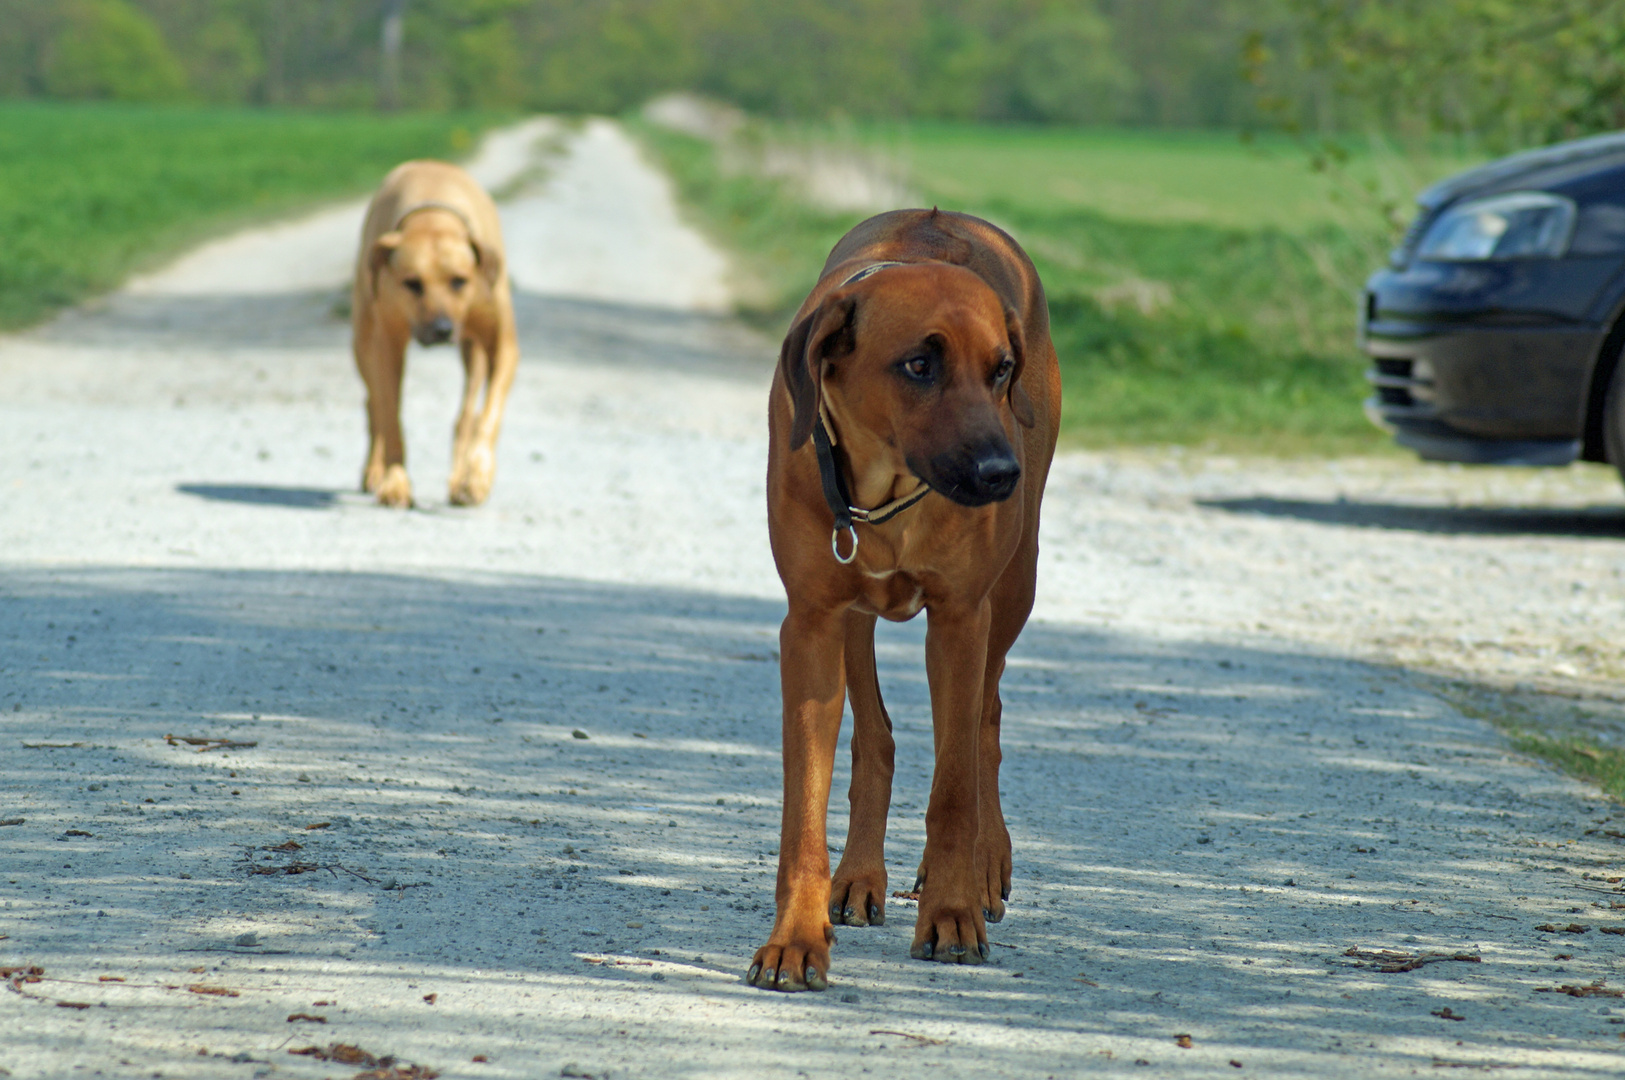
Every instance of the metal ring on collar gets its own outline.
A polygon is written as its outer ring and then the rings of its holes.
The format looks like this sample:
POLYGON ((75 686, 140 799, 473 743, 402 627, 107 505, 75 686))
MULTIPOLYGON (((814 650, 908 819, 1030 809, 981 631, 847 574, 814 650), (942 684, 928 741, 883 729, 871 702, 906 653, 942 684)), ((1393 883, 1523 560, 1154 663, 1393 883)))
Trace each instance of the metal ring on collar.
POLYGON ((850 564, 855 558, 858 548, 858 535, 854 526, 849 525, 846 531, 851 535, 851 552, 843 558, 839 549, 839 536, 841 531, 839 527, 832 530, 831 546, 835 559, 843 565, 850 564))

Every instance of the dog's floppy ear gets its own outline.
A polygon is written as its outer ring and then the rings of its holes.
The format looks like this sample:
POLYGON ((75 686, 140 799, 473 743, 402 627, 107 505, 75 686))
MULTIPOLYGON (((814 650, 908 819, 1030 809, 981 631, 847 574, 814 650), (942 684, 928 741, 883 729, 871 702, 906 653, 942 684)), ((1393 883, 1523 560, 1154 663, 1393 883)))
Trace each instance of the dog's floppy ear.
POLYGON ((1020 380, 1024 369, 1026 348, 1024 329, 1019 314, 1012 308, 1006 306, 1005 313, 1007 335, 1014 361, 1014 366, 1010 379, 1009 400, 1013 415, 1022 426, 1033 427, 1035 422, 1033 405, 1020 380))
POLYGON ((478 239, 471 237, 470 244, 473 250, 476 263, 488 284, 494 287, 502 275, 503 267, 503 259, 501 254, 492 248, 481 243, 478 239))
POLYGON ((369 278, 373 295, 377 293, 377 275, 399 247, 403 240, 403 234, 398 231, 391 231, 380 236, 374 243, 368 255, 369 278))
POLYGON ((790 449, 795 450, 810 438, 818 415, 822 390, 822 370, 824 361, 848 354, 856 347, 854 326, 857 298, 849 293, 827 297, 820 306, 793 326, 781 347, 780 368, 793 405, 793 417, 790 435, 790 449))

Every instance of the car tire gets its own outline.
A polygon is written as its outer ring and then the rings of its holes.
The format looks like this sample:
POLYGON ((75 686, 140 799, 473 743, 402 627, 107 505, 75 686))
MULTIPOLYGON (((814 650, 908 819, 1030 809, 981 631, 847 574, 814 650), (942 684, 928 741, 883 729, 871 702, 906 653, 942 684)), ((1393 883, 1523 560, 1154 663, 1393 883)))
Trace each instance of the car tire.
POLYGON ((1625 357, 1622 357, 1611 378, 1604 402, 1602 420, 1604 447, 1607 461, 1620 473, 1621 479, 1625 482, 1625 357))

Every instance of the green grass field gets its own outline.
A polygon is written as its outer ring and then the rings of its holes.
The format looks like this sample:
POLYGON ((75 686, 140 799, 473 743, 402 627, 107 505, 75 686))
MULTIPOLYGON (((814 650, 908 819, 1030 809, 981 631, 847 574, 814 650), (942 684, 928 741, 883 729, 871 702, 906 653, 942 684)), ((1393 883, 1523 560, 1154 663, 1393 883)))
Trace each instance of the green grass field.
POLYGON ((320 199, 365 193, 397 162, 416 156, 462 156, 469 148, 480 119, 453 115, 378 115, 194 108, 0 102, 0 329, 34 323, 59 308, 115 286, 130 273, 228 226, 268 218, 320 199))
MULTIPOLYGON (((1418 187, 1469 162, 1451 155, 1417 163, 1367 150, 1328 174, 1312 171, 1306 153, 1285 138, 1251 143, 1223 133, 1001 128, 963 124, 909 124, 825 130, 768 127, 754 137, 816 152, 865 156, 901 178, 924 202, 984 216, 1012 232, 1034 258, 1046 284, 1066 388, 1063 435, 1074 445, 1181 444, 1265 454, 1377 452, 1390 445, 1361 416, 1364 362, 1352 343, 1360 284, 1381 263, 1391 237, 1381 204, 1405 206, 1418 187)), ((712 146, 694 138, 639 128, 674 174, 687 201, 714 232, 743 255, 749 279, 763 288, 758 317, 779 326, 811 284, 831 244, 862 215, 822 212, 807 206, 787 182, 725 167, 712 146)))

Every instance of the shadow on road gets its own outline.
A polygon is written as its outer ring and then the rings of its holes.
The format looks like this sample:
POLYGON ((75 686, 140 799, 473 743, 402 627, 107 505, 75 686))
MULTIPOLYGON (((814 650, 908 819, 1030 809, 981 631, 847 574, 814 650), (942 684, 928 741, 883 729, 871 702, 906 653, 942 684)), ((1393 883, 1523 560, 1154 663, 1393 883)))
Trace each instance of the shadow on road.
POLYGON ((337 505, 341 492, 337 490, 286 486, 189 483, 176 485, 176 491, 206 500, 255 505, 317 510, 328 509, 337 505))
MULTIPOLYGON (((1603 1076, 1617 1035, 1591 1003, 1535 989, 1611 975, 1616 939, 1572 935, 1561 963, 1536 922, 1590 920, 1572 886, 1598 852, 1562 845, 1596 809, 1564 781, 1508 758, 1495 737, 1392 670, 1259 647, 1145 639, 1064 626, 1030 626, 1006 674, 1003 791, 1016 851, 1015 892, 988 966, 956 968, 908 960, 913 905, 894 899, 886 927, 839 931, 835 992, 789 1000, 741 987, 736 978, 770 927, 779 812, 777 602, 536 578, 107 569, 0 573, 0 816, 25 820, 4 830, 0 957, 78 971, 230 961, 222 980, 267 988, 340 985, 372 1002, 345 1038, 414 1032, 515 1061, 551 1047, 588 1047, 619 1076, 645 1058, 609 1029, 646 1023, 695 1076, 736 1072, 771 1025, 773 1058, 827 1071, 899 1043, 874 1027, 943 1039, 909 1051, 920 1064, 999 1063, 979 1075, 1074 1075, 1116 1054, 1153 1057, 1164 1075, 1207 1075, 1270 1053, 1314 1076, 1316 1055, 1429 1069, 1439 1061, 1520 1061, 1572 1050, 1570 1075, 1603 1076), (1342 956, 1350 946, 1480 954, 1483 959, 1382 975, 1342 956), (524 1004, 466 1045, 478 993, 524 1004), (455 982, 471 997, 465 1011, 424 1009, 420 995, 455 982), (166 735, 253 745, 167 743, 166 735)), ((878 656, 899 745, 889 857, 893 889, 907 886, 922 849, 931 739, 918 625, 884 629, 878 656)), ((194 1002, 152 1002, 139 1022, 192 1031, 194 1002)), ((833 801, 832 845, 844 837, 845 750, 833 801)), ((264 1029, 284 1028, 275 995, 231 1007, 266 1010, 264 1029)), ((75 1001, 124 992, 76 984, 75 1001)), ((213 1027, 209 1046, 235 1048, 213 1027)))
MULTIPOLYGON (((81 308, 72 309, 29 333, 37 339, 64 345, 126 348, 253 349, 276 350, 318 348, 332 350, 336 364, 348 369, 350 331, 348 290, 326 289, 293 293, 244 296, 158 296, 117 294, 81 308)), ((513 299, 522 352, 527 357, 645 370, 655 374, 674 370, 762 380, 777 359, 777 345, 728 317, 654 307, 518 292, 513 299)))
POLYGON ((1253 498, 1197 500, 1200 506, 1232 513, 1292 518, 1322 524, 1448 534, 1525 535, 1625 537, 1625 506, 1598 506, 1578 508, 1516 507, 1503 508, 1434 506, 1345 500, 1327 501, 1257 497, 1253 498))

